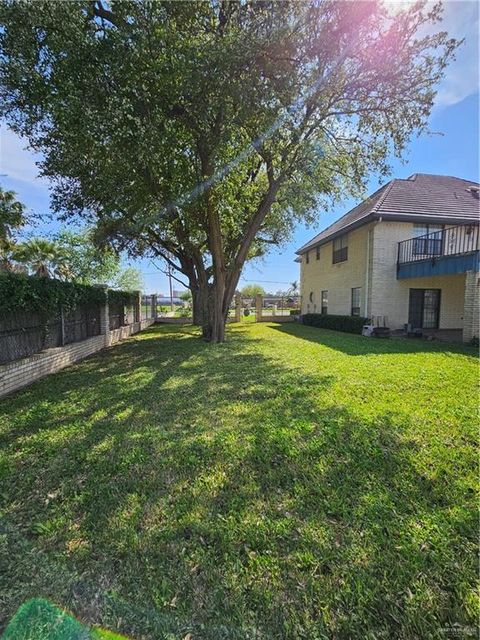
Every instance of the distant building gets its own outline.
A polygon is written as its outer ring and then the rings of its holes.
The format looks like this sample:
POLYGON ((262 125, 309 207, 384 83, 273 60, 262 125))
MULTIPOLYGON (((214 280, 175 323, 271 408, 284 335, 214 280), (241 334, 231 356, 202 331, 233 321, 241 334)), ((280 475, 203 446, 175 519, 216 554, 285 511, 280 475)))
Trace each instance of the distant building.
POLYGON ((161 306, 173 304, 177 306, 185 306, 185 304, 183 300, 177 296, 170 298, 170 296, 165 296, 161 294, 157 294, 157 305, 161 305, 161 306))

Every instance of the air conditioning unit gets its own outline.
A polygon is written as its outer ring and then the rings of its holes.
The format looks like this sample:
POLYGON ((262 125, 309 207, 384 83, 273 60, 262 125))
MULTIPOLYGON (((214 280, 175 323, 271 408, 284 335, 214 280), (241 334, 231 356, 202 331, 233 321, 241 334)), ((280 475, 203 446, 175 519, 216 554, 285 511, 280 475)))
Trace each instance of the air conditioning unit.
POLYGON ((375 325, 369 324, 362 326, 362 336, 371 337, 375 325))

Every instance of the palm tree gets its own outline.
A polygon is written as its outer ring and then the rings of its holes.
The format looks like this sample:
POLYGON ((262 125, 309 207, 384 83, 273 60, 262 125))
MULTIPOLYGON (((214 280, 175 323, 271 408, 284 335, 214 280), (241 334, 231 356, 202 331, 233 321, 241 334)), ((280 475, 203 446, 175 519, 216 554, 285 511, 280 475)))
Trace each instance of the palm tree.
POLYGON ((11 237, 12 233, 12 229, 17 229, 25 223, 25 206, 16 200, 16 194, 12 191, 4 191, 0 185, 0 240, 5 240, 11 237))
POLYGON ((290 285, 290 289, 289 293, 294 296, 298 295, 298 281, 293 281, 290 285))
POLYGON ((63 279, 69 279, 71 276, 71 271, 69 267, 67 257, 63 249, 57 244, 50 240, 42 238, 33 238, 18 246, 18 250, 16 254, 16 259, 20 262, 28 266, 33 273, 40 277, 59 277, 63 279))
POLYGON ((18 245, 15 242, 15 241, 8 237, 0 237, 0 271, 14 271, 14 264, 13 262, 16 258, 16 254, 18 245))

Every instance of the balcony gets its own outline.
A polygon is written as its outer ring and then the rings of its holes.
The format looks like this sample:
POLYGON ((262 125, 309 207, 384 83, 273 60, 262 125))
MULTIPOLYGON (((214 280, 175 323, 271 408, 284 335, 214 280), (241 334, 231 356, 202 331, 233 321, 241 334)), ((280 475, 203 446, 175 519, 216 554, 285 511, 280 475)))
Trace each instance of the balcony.
POLYGON ((470 270, 478 270, 479 256, 479 224, 470 224, 452 227, 429 234, 412 238, 398 243, 397 272, 397 279, 424 277, 464 273, 470 270))

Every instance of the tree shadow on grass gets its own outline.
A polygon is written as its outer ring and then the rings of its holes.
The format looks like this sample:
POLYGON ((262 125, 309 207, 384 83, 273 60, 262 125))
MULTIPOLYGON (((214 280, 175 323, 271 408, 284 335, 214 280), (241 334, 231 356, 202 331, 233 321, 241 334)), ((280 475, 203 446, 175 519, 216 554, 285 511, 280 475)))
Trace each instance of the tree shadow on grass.
MULTIPOLYGON (((171 327, 153 330, 39 383, 4 403, 3 415, 12 423, 1 429, 3 513, 8 524, 4 560, 4 617, 29 596, 46 595, 88 620, 145 638, 180 637, 191 631, 195 638, 300 638, 437 637, 441 624, 469 621, 464 594, 476 571, 470 559, 476 532, 473 507, 457 508, 472 501, 463 475, 441 479, 424 472, 419 444, 409 436, 412 427, 391 414, 360 420, 344 407, 324 406, 335 378, 328 374, 311 375, 261 351, 243 328, 236 328, 227 344, 214 347, 202 343, 191 328, 171 327)), ((464 470, 474 475, 473 453, 464 470)))
POLYGON ((447 352, 475 357, 478 357, 478 350, 471 345, 460 343, 452 343, 441 341, 429 341, 421 339, 393 338, 386 339, 374 338, 309 326, 298 323, 288 323, 284 324, 271 325, 273 329, 300 339, 317 343, 342 352, 348 355, 361 356, 372 354, 391 354, 400 353, 404 354, 417 353, 447 352))

